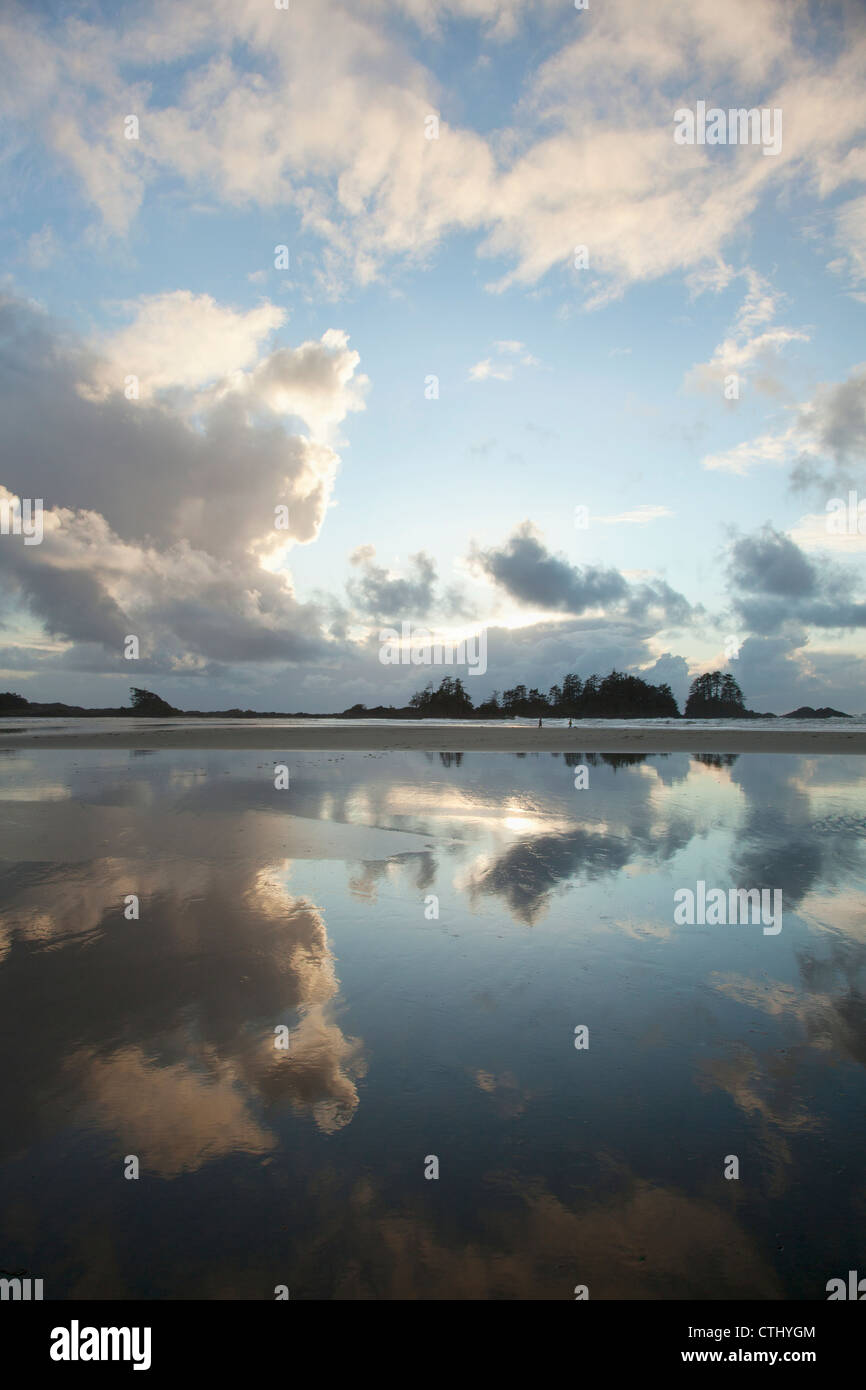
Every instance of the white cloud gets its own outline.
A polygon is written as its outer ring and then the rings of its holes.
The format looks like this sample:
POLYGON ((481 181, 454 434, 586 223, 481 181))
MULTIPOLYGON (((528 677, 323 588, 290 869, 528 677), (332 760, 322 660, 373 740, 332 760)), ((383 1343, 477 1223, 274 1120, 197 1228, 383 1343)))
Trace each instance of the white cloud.
POLYGON ((131 323, 96 343, 102 361, 94 376, 103 394, 122 389, 126 376, 132 374, 138 378, 141 396, 144 400, 163 388, 178 387, 195 390, 236 373, 258 361, 263 341, 286 321, 286 310, 266 302, 249 311, 240 312, 218 303, 209 295, 180 290, 141 298, 122 306, 132 316, 131 323))
POLYGON ((780 390, 776 374, 780 366, 782 349, 792 342, 808 342, 811 336, 805 330, 769 325, 778 311, 780 296, 750 267, 743 271, 748 283, 748 291, 738 311, 730 334, 716 347, 710 361, 693 366, 686 379, 687 384, 703 389, 721 392, 727 377, 734 376, 742 383, 752 380, 755 387, 773 394, 780 390))
POLYGON ((799 486, 823 485, 838 489, 850 485, 852 467, 863 458, 866 447, 866 364, 859 364, 851 369, 847 378, 841 382, 821 384, 811 399, 798 407, 793 421, 786 429, 775 434, 769 432, 721 453, 705 456, 702 462, 704 468, 742 474, 761 464, 793 464, 792 481, 799 486))
POLYGON ((756 466, 768 465, 782 466, 793 461, 801 449, 803 442, 796 422, 779 434, 766 433, 752 440, 745 441, 722 453, 706 455, 702 460, 702 468, 712 471, 721 471, 745 476, 756 466))
POLYGON ((616 515, 593 515, 592 521, 605 525, 636 524, 644 525, 661 518, 674 515, 670 509, 662 505, 643 504, 633 509, 616 515))
POLYGON ((789 528, 787 534, 801 549, 808 551, 833 551, 847 553, 866 552, 866 516, 862 520, 863 532, 855 531, 851 534, 847 530, 840 532, 828 530, 828 512, 813 513, 802 516, 794 527, 789 528))
POLYGON ((221 402, 301 418, 317 439, 327 440, 349 411, 363 410, 368 379, 357 372, 361 356, 348 346, 348 337, 342 330, 328 329, 319 340, 310 340, 292 348, 277 348, 269 354, 263 352, 264 341, 285 322, 287 311, 266 301, 250 311, 240 312, 218 303, 210 296, 180 291, 141 298, 123 307, 134 315, 129 325, 93 343, 96 354, 80 387, 83 396, 100 400, 124 389, 129 375, 137 377, 140 401, 147 401, 161 393, 172 392, 172 407, 180 414, 195 415, 221 402))
POLYGON ((629 284, 678 271, 694 274, 723 263, 723 251, 769 191, 808 186, 818 197, 841 196, 836 223, 843 254, 858 255, 863 225, 853 203, 866 172, 854 151, 866 125, 866 36, 854 21, 838 49, 800 45, 803 9, 784 0, 730 0, 721 12, 713 0, 629 1, 570 14, 561 48, 530 77, 523 97, 498 130, 484 135, 448 120, 448 96, 387 21, 396 8, 429 34, 450 14, 479 23, 500 38, 513 34, 528 9, 514 0, 333 4, 327 26, 315 6, 295 5, 290 16, 267 5, 216 0, 206 7, 179 0, 122 13, 112 28, 75 17, 50 29, 40 15, 21 10, 0 23, 10 77, 5 105, 20 114, 24 139, 35 127, 79 181, 87 198, 114 232, 126 231, 155 179, 179 179, 195 202, 218 196, 226 204, 297 208, 304 231, 322 238, 318 280, 337 294, 347 274, 366 284, 396 258, 423 259, 452 231, 469 231, 481 238, 479 251, 505 260, 492 288, 533 284, 555 267, 574 278, 575 294, 596 305, 620 295, 629 284), (785 112, 784 147, 777 159, 748 148, 718 159, 718 151, 674 145, 672 114, 688 89, 709 91, 722 80, 785 112), (139 79, 144 68, 167 62, 185 63, 188 75, 167 104, 139 79), (589 247, 591 272, 571 271, 572 249, 577 241, 589 247), (140 115, 140 140, 123 139, 122 112, 140 115), (439 139, 425 140, 425 118, 440 113, 439 139))
POLYGON ((26 257, 29 264, 35 270, 45 269, 57 259, 60 249, 58 241, 50 224, 46 223, 38 232, 34 232, 27 240, 26 249, 26 257))
MULTIPOLYGON (((866 285, 866 194, 842 205, 836 216, 835 240, 843 255, 828 268, 848 274, 855 297, 863 299, 866 285)), ((861 161, 860 178, 866 181, 866 155, 860 150, 861 161)))
POLYGON ((469 380, 480 381, 489 379, 504 380, 510 380, 513 375, 513 366, 509 364, 494 364, 490 358, 480 360, 469 369, 469 380))
POLYGON ((493 343, 493 347, 498 356, 498 361, 490 357, 481 360, 470 367, 468 380, 479 381, 491 379, 507 381, 512 379, 516 363, 507 359, 519 358, 520 365, 533 367, 542 365, 539 359, 527 351, 525 343, 515 340, 500 340, 493 343))

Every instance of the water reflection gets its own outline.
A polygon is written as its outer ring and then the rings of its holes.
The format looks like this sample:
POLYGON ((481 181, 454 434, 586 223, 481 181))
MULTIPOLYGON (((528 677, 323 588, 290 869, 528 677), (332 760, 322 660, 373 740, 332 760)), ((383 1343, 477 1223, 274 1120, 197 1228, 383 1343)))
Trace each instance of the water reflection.
POLYGON ((590 1283, 592 1297, 822 1297, 826 1279, 856 1263, 866 1065, 866 822, 857 760, 769 756, 310 754, 292 754, 290 791, 274 791, 273 759, 250 753, 89 753, 62 750, 0 759, 0 1086, 0 1264, 37 1269, 52 1297, 270 1297, 275 1282, 289 1283, 293 1297, 571 1297, 574 1283, 590 1283), (773 939, 747 928, 675 927, 673 889, 700 879, 729 886, 771 885, 784 891, 784 931, 773 939), (135 1153, 146 1178, 131 1203, 121 1164, 135 1153), (737 1152, 748 1181, 727 1184, 721 1175, 723 1155, 737 1152), (440 1184, 423 1181, 425 1154, 440 1156, 440 1184), (590 1026, 590 1051, 574 1050, 574 1025, 590 1026), (137 921, 123 915, 130 894, 141 904, 137 921), (277 1028, 287 1028, 288 1049, 274 1047, 277 1028))

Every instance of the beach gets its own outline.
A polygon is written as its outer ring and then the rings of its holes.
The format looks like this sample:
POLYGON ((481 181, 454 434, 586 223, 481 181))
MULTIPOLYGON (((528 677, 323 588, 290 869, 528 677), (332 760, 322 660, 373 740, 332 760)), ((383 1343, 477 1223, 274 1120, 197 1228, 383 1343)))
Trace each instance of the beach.
POLYGON ((280 1284, 297 1300, 572 1300, 579 1284, 594 1300, 821 1300, 828 1280, 860 1267, 866 1035, 857 992, 866 964, 866 762, 842 756, 600 752, 548 750, 537 756, 445 752, 452 737, 530 739, 538 729, 338 727, 321 737, 430 737, 438 751, 282 751, 275 738, 320 735, 314 727, 209 729, 187 723, 175 737, 266 737, 268 750, 157 748, 61 748, 0 756, 0 1219, 5 1267, 44 1280, 45 1300, 270 1300, 280 1284), (742 1182, 727 1181, 728 1154, 742 1164, 742 1182), (275 784, 274 763, 288 764, 291 782, 275 784))
POLYGON ((473 722, 300 720, 294 721, 204 720, 114 720, 84 719, 61 721, 18 720, 0 721, 0 753, 21 749, 143 749, 315 751, 341 751, 556 752, 600 751, 613 753, 688 752, 719 753, 866 754, 866 727, 862 722, 738 721, 578 722, 572 729, 562 725, 492 724, 473 722))

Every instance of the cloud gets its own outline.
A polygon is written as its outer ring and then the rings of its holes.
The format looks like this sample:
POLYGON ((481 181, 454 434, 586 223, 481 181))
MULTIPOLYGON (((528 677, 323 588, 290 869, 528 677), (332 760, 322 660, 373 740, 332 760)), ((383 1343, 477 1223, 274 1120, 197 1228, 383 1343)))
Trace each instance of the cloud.
MULTIPOLYGON (((846 273, 849 278, 852 296, 863 301, 866 284, 866 194, 844 203, 836 216, 835 240, 842 253, 840 257, 829 264, 828 268, 839 273, 846 273)), ((861 165, 860 173, 861 179, 866 171, 861 165)))
MULTIPOLYGON (((332 447, 316 438, 362 404, 363 378, 357 378, 358 356, 335 329, 318 341, 249 359, 274 316, 268 308, 252 319, 223 310, 207 297, 171 296, 165 306, 168 326, 207 321, 215 338, 203 368, 189 370, 150 302, 137 315, 148 325, 140 370, 150 389, 137 401, 105 386, 113 370, 102 348, 62 334, 43 313, 10 299, 0 301, 0 400, 5 422, 2 476, 10 494, 45 499, 44 541, 40 546, 2 545, 0 563, 7 582, 48 632, 68 641, 104 643, 108 669, 117 669, 123 635, 138 635, 143 656, 177 670, 206 661, 307 659, 328 652, 318 607, 296 601, 288 574, 277 567, 289 544, 314 540, 322 524, 340 460, 332 447), (210 373, 229 371, 217 389, 203 395, 197 389, 210 373), (287 413, 314 426, 310 435, 287 428, 287 413), (286 507, 287 528, 275 528, 277 507, 286 507)), ((117 354, 123 334, 110 339, 107 350, 117 354)))
POLYGON ((257 362, 265 339, 286 321, 286 310, 266 302, 244 313, 218 303, 210 295, 181 290, 143 297, 119 306, 131 318, 127 325, 93 344, 101 358, 92 375, 103 396, 122 389, 128 373, 137 376, 142 398, 148 398, 164 387, 198 388, 227 377, 257 362))
POLYGON ((852 468, 866 459, 866 364, 858 364, 843 382, 822 384, 810 400, 798 407, 794 419, 784 430, 774 433, 768 432, 753 440, 744 442, 725 452, 704 457, 701 464, 705 469, 725 471, 745 475, 756 466, 767 463, 791 466, 790 481, 795 488, 830 487, 843 490, 854 483, 852 468))
POLYGON ((511 379, 513 375, 513 364, 495 364, 488 358, 475 363, 469 370, 469 380, 478 381, 493 379, 506 381, 511 379))
POLYGON ((293 207, 322 248, 314 271, 319 284, 337 294, 347 277, 366 285, 395 261, 422 262, 451 234, 474 234, 479 254, 500 261, 491 288, 534 284, 556 266, 568 277, 576 238, 589 247, 591 271, 573 285, 590 306, 618 296, 631 284, 714 265, 766 196, 806 185, 818 199, 833 195, 840 256, 857 257, 863 229, 848 207, 864 174, 852 152, 866 124, 862 76, 866 39, 853 16, 839 44, 803 43, 803 8, 780 0, 731 0, 721 16, 711 0, 661 0, 650 8, 634 0, 573 16, 563 36, 559 3, 531 7, 535 24, 556 23, 560 47, 528 76, 521 99, 492 131, 481 133, 447 118, 454 104, 422 60, 448 16, 475 23, 500 41, 514 36, 528 10, 516 0, 466 0, 435 6, 422 0, 333 5, 333 24, 324 27, 314 6, 294 6, 290 19, 272 7, 215 0, 206 9, 180 1, 121 12, 107 25, 75 15, 57 24, 23 8, 7 12, 0 31, 9 77, 4 105, 17 118, 16 139, 44 141, 111 234, 126 233, 154 185, 168 181, 194 204, 216 197, 229 206, 293 207), (786 112, 784 148, 776 159, 747 148, 721 159, 718 151, 674 145, 672 114, 687 90, 710 91, 722 81, 786 112), (182 81, 164 85, 145 80, 166 64, 182 68, 182 81), (139 139, 124 139, 123 116, 139 115, 139 139), (438 139, 424 138, 429 114, 440 114, 438 139))
POLYGON ((360 572, 360 577, 347 583, 347 592, 354 606, 366 617, 383 620, 392 619, 403 621, 427 616, 433 605, 436 580, 436 567, 430 557, 422 551, 408 558, 415 575, 411 579, 395 577, 383 566, 375 564, 375 548, 369 545, 358 548, 349 559, 360 572))
POLYGON ((778 394, 782 388, 777 376, 783 348, 792 342, 808 342, 811 336, 805 330, 769 325, 778 310, 780 297, 757 272, 747 267, 742 273, 746 278, 748 286, 745 298, 738 311, 729 336, 716 347, 710 361, 693 367, 687 377, 687 384, 700 389, 721 392, 728 376, 735 376, 740 384, 751 380, 755 388, 769 394, 778 394))
MULTIPOLYGON (((825 551, 830 550, 845 553, 866 552, 866 528, 861 513, 859 523, 863 527, 862 531, 841 530, 838 526, 833 531, 827 528, 832 514, 826 510, 822 513, 805 514, 787 533, 793 542, 805 551, 825 551)), ((847 511, 841 524, 849 526, 847 511)), ((832 500, 843 501, 848 506, 846 498, 832 500)))
MULTIPOLYGON (((801 413, 800 427, 812 442, 811 453, 817 453, 832 461, 833 467, 821 481, 835 481, 843 484, 849 480, 851 466, 866 460, 866 363, 854 367, 845 381, 823 386, 801 413)), ((801 482, 817 476, 813 464, 806 461, 799 475, 801 482)))
MULTIPOLYGON (((8 886, 0 948, 44 944, 52 990, 79 975, 96 987, 71 991, 66 1010, 46 1021, 40 1036, 25 995, 7 975, 0 976, 0 1002, 12 1035, 26 1042, 30 1085, 18 1089, 14 1118, 0 1140, 4 1152, 17 1149, 40 1124, 38 1096, 64 1095, 66 1109, 86 1108, 109 1135, 133 1137, 144 1168, 170 1178, 235 1150, 261 1154, 274 1146, 271 1114, 289 1105, 329 1134, 351 1121, 359 1102, 356 1080, 364 1072, 363 1044, 343 1033, 334 1017, 339 989, 324 916, 314 903, 287 890, 292 860, 309 852, 310 836, 327 811, 314 794, 307 803, 310 818, 276 815, 265 807, 255 773, 232 788, 161 783, 175 801, 172 821, 148 813, 145 786, 162 780, 151 764, 147 773, 130 765, 116 782, 110 775, 96 796, 72 782, 66 793, 78 795, 75 825, 64 828, 35 800, 21 804, 18 857, 26 860, 34 844, 54 846, 57 868, 43 875, 38 893, 26 875, 8 886), (127 891, 160 903, 146 951, 128 937, 119 953, 110 926, 127 891), (205 970, 191 969, 185 904, 192 890, 213 930, 205 970), (160 1040, 186 1037, 186 1061, 171 1060, 160 1040), (288 1051, 275 1050, 273 1027, 285 1021, 290 1030, 288 1051), (170 850, 179 835, 190 853, 182 866, 170 850)), ((405 836, 362 828, 390 856, 404 851, 405 836)), ((337 851, 350 858, 375 848, 347 844, 337 851)), ((324 838, 314 854, 334 853, 332 832, 328 846, 324 838)), ((2 1065, 7 1072, 11 1062, 3 1040, 2 1065)), ((42 1121, 56 1114, 50 1102, 42 1121)))
POLYGON ((341 330, 328 329, 319 340, 308 340, 295 349, 280 348, 264 359, 250 376, 247 384, 254 404, 266 406, 277 414, 297 416, 307 424, 315 437, 330 438, 334 427, 344 419, 349 411, 362 411, 369 378, 357 372, 361 354, 348 347, 348 335, 341 330))
POLYGON ((610 515, 592 515, 592 522, 606 525, 635 524, 644 525, 661 518, 674 515, 670 509, 662 505, 650 504, 641 504, 640 506, 622 513, 610 515))
POLYGON ((733 604, 743 622, 754 633, 765 635, 774 633, 792 624, 809 625, 827 629, 866 628, 866 602, 853 599, 852 594, 859 586, 859 578, 828 561, 810 560, 792 539, 766 524, 759 533, 738 538, 731 547, 728 572, 733 604))
POLYGON ((596 610, 613 611, 628 619, 640 622, 682 623, 691 615, 691 608, 686 599, 660 580, 642 584, 630 584, 619 570, 594 566, 573 566, 565 558, 549 553, 528 521, 521 524, 502 547, 475 552, 473 557, 484 573, 518 602, 548 612, 561 612, 576 616, 596 610))
POLYGON ((31 234, 26 243, 26 258, 28 263, 33 269, 40 270, 45 269, 55 261, 60 253, 60 247, 51 225, 46 223, 39 231, 31 234))
POLYGON ((665 683, 669 685, 681 708, 684 708, 691 682, 691 678, 688 664, 683 657, 666 651, 651 664, 638 672, 642 678, 652 684, 660 684, 665 683))
POLYGON ((266 354, 263 343, 286 321, 286 310, 265 301, 250 311, 238 312, 206 295, 179 291, 141 298, 121 306, 133 318, 125 327, 92 343, 95 358, 78 390, 89 399, 104 399, 124 388, 129 376, 134 376, 139 399, 148 400, 172 391, 171 404, 176 413, 196 414, 223 401, 235 399, 249 410, 265 410, 302 420, 316 439, 327 439, 349 411, 363 410, 368 379, 357 372, 361 356, 349 347, 347 333, 329 328, 319 340, 309 340, 294 348, 279 347, 266 354))
POLYGON ((744 442, 722 453, 706 455, 702 460, 702 467, 707 470, 727 472, 742 476, 747 475, 754 467, 769 464, 780 466, 791 462, 801 453, 804 442, 797 425, 793 424, 780 434, 766 433, 752 440, 744 442))
POLYGON ((137 1047, 129 1047, 106 1058, 76 1053, 71 1065, 82 1073, 81 1086, 100 1128, 123 1136, 124 1147, 141 1156, 148 1171, 164 1179, 200 1168, 208 1161, 235 1153, 262 1154, 276 1148, 276 1139, 249 1114, 249 1100, 241 1092, 231 1067, 211 1065, 211 1075, 202 1078, 196 1066, 182 1061, 159 1067, 137 1047))
POLYGON ((734 583, 749 591, 794 598, 813 595, 817 587, 817 576, 813 565, 789 538, 767 526, 758 535, 745 537, 737 541, 732 548, 731 576, 734 583))
POLYGON ((541 366, 540 360, 527 350, 525 344, 517 340, 500 340, 493 343, 493 347, 498 356, 496 360, 490 357, 481 360, 470 367, 468 380, 479 381, 491 379, 506 381, 513 378, 516 362, 508 359, 518 359, 521 366, 541 366))

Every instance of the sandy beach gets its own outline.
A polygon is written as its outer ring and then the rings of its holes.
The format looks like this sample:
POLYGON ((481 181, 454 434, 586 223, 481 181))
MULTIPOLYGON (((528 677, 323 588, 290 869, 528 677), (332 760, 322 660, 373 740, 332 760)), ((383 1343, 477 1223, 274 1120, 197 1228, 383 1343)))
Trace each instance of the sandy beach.
POLYGON ((498 726, 425 722, 412 725, 320 722, 265 725, 238 721, 215 724, 191 721, 181 724, 141 721, 132 727, 125 720, 117 730, 106 730, 104 720, 89 730, 84 719, 77 727, 46 727, 45 731, 18 723, 0 729, 0 750, 69 748, 94 749, 203 749, 295 751, 332 750, 374 751, 407 750, 466 752, 653 752, 866 754, 866 730, 859 723, 853 727, 808 727, 781 721, 771 726, 740 723, 724 726, 696 721, 649 727, 585 722, 573 727, 498 726))

